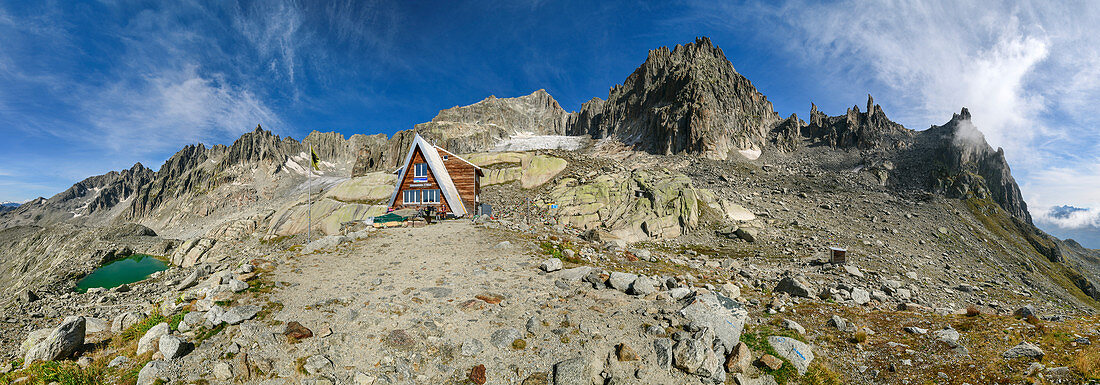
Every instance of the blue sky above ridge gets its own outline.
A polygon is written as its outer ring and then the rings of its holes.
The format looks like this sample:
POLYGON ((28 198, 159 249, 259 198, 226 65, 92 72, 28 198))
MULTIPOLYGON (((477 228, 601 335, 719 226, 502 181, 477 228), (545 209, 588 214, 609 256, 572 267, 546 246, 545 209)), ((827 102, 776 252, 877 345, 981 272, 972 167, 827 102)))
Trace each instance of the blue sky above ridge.
POLYGON ((591 97, 603 97, 645 60, 648 50, 710 37, 741 72, 771 99, 780 115, 806 115, 811 101, 828 114, 839 114, 852 105, 863 105, 869 92, 892 119, 916 130, 943 123, 965 105, 993 147, 1003 147, 1038 224, 1054 234, 1069 228, 1084 245, 1100 248, 1100 134, 1094 107, 1100 93, 1100 4, 1085 2, 909 2, 887 5, 854 1, 814 2, 521 2, 217 2, 183 1, 166 4, 128 1, 30 2, 0 0, 0 154, 0 201, 50 196, 88 176, 130 167, 136 161, 155 169, 177 150, 189 143, 226 144, 258 125, 299 139, 314 130, 356 134, 391 133, 431 119, 441 109, 474 103, 490 95, 507 98, 545 89, 571 112, 591 97), (1050 215, 1049 208, 1065 204, 1083 208, 1070 219, 1050 215))

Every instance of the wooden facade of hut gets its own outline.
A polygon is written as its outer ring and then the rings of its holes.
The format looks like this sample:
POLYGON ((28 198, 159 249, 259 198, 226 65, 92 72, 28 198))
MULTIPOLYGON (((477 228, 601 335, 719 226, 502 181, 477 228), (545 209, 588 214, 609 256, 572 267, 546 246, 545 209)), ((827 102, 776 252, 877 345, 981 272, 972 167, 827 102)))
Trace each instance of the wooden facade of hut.
POLYGON ((480 178, 485 175, 482 169, 458 156, 430 143, 417 133, 402 166, 394 172, 398 175, 398 181, 389 203, 389 209, 396 210, 407 208, 419 209, 434 207, 437 213, 449 214, 458 217, 475 214, 480 201, 480 178))

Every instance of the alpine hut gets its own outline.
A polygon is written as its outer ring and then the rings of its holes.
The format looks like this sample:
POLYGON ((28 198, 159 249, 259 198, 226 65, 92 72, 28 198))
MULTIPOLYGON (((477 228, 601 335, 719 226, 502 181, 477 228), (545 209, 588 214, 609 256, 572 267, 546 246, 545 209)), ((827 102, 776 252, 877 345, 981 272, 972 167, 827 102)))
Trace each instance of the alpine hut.
POLYGON ((460 217, 475 213, 480 201, 480 177, 485 175, 481 168, 458 156, 430 143, 417 133, 401 167, 394 172, 398 175, 397 184, 389 202, 389 210, 395 210, 407 208, 420 209, 434 206, 436 213, 456 217, 460 217))

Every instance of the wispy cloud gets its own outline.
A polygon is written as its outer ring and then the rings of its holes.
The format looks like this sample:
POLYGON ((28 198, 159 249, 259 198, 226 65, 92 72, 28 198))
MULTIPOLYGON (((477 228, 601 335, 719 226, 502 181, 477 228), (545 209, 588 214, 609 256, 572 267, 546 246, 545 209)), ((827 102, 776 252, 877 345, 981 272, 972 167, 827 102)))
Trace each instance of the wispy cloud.
POLYGON ((261 59, 267 61, 272 72, 285 76, 289 82, 294 83, 298 60, 298 49, 301 44, 309 44, 305 36, 299 36, 302 28, 303 20, 302 12, 294 1, 254 2, 251 7, 241 10, 234 18, 233 22, 238 31, 248 40, 260 55, 261 59))
POLYGON ((104 136, 91 138, 94 142, 104 144, 116 151, 126 150, 141 153, 178 148, 181 143, 190 143, 213 139, 221 141, 230 140, 258 124, 278 127, 283 125, 276 113, 249 90, 228 83, 218 75, 204 76, 199 73, 196 64, 179 69, 167 70, 147 76, 141 84, 135 85, 127 81, 106 88, 82 105, 90 122, 104 136))

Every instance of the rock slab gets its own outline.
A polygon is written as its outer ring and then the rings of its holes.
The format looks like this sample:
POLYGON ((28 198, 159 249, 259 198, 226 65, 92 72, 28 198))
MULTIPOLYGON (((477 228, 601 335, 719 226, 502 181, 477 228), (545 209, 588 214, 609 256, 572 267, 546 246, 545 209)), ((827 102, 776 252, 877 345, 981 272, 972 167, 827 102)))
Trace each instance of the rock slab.
POLYGON ((788 337, 776 336, 768 337, 768 342, 778 354, 789 361, 797 370, 800 375, 805 374, 814 357, 812 350, 808 345, 802 342, 788 337))
POLYGON ((72 316, 67 318, 44 339, 33 346, 26 354, 24 358, 24 368, 29 367, 31 363, 38 361, 51 361, 66 357, 72 354, 83 345, 85 336, 85 318, 80 316, 72 316))
POLYGON ((725 296, 711 292, 704 294, 696 295, 688 305, 681 309, 681 313, 685 318, 710 329, 722 343, 727 354, 740 342, 740 338, 745 323, 748 319, 748 313, 741 304, 725 296))

